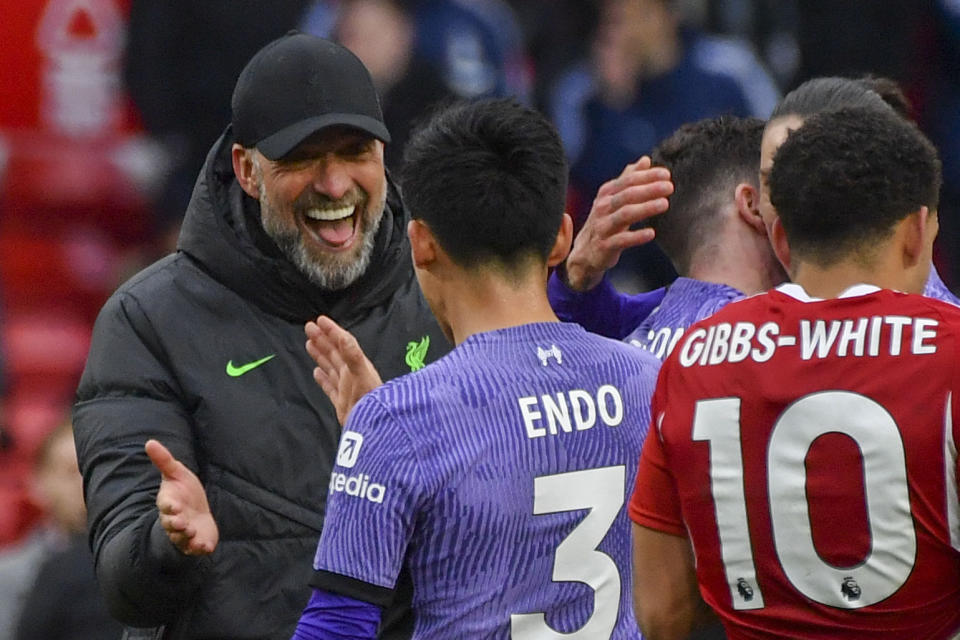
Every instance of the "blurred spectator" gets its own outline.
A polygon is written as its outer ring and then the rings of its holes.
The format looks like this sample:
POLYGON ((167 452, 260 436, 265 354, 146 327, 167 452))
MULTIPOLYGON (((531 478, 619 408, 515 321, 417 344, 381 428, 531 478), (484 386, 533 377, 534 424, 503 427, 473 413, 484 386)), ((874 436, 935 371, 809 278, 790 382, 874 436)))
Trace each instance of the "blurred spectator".
POLYGON ((452 99, 454 95, 447 87, 438 69, 415 52, 415 25, 409 2, 401 0, 344 0, 340 5, 340 11, 334 33, 335 39, 355 53, 369 70, 381 98, 384 120, 391 135, 391 143, 385 146, 385 161, 388 169, 399 170, 404 147, 413 123, 436 103, 452 99))
POLYGON ((263 45, 299 25, 309 0, 273 0, 266 2, 251 0, 132 0, 124 67, 125 84, 139 112, 147 132, 162 144, 172 165, 157 198, 156 205, 160 228, 169 240, 164 252, 173 246, 182 216, 191 195, 196 177, 210 147, 223 131, 223 123, 230 121, 230 98, 235 81, 245 62, 263 45))
POLYGON ((5 547, 0 554, 0 610, 0 638, 8 639, 12 638, 26 597, 35 579, 40 565, 45 558, 52 544, 53 533, 44 527, 33 532, 26 538, 13 545, 5 547))
MULTIPOLYGON (((439 70, 449 91, 462 98, 471 98, 512 95, 528 102, 531 93, 532 78, 522 30, 513 9, 503 0, 398 0, 415 19, 415 54, 439 70)), ((301 27, 304 31, 323 37, 334 38, 339 17, 348 0, 314 0, 304 18, 301 27)))
POLYGON ((32 498, 45 514, 42 524, 22 543, 5 551, 0 558, 0 638, 24 638, 50 640, 70 638, 93 640, 100 638, 118 639, 122 628, 110 619, 99 593, 93 570, 93 560, 85 540, 86 515, 71 423, 66 420, 49 433, 37 451, 31 481, 32 498))
POLYGON ((533 83, 533 104, 545 112, 549 108, 549 90, 560 73, 576 61, 587 56, 589 49, 589 38, 585 35, 592 32, 599 16, 597 2, 585 2, 581 0, 512 0, 512 5, 520 23, 532 67, 533 83))
POLYGON ((522 101, 529 101, 532 81, 523 33, 515 13, 504 0, 418 0, 417 5, 417 50, 428 60, 440 67, 450 89, 463 98, 515 96, 522 101))
MULTIPOLYGON (((552 93, 551 113, 562 135, 571 164, 572 210, 582 219, 590 205, 583 196, 595 193, 602 183, 644 154, 682 124, 719 114, 750 115, 766 118, 779 98, 778 89, 751 49, 742 41, 709 36, 691 28, 681 28, 680 17, 671 0, 603 0, 590 60, 574 66, 559 78, 552 93)), ((635 290, 663 285, 676 276, 667 259, 651 245, 625 252, 611 277, 623 288, 635 290)))
POLYGON ((93 567, 93 559, 85 540, 86 518, 82 489, 82 478, 79 471, 71 424, 68 420, 50 433, 38 451, 34 481, 37 499, 47 516, 46 549, 20 612, 15 640, 117 640, 123 628, 110 617, 98 589, 93 567))

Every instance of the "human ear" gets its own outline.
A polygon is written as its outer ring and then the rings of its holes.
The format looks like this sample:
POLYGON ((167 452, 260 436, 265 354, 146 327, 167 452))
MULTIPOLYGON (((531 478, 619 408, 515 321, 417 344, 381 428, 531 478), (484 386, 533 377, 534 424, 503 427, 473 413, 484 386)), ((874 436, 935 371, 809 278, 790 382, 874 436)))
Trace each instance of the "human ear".
POLYGON ((407 231, 411 246, 411 252, 414 264, 417 268, 424 268, 435 262, 437 258, 437 248, 436 240, 428 226, 420 220, 414 219, 409 221, 407 231))
POLYGON ((571 217, 566 211, 563 215, 560 227, 557 234, 553 248, 547 258, 547 266, 552 267, 561 263, 568 255, 572 244, 573 232, 573 222, 571 217))
POLYGON ((764 222, 759 209, 759 194, 756 188, 752 185, 748 183, 739 183, 735 189, 735 199, 737 212, 743 222, 760 234, 766 235, 766 230, 764 222))
POLYGON ((246 194, 255 199, 259 199, 259 186, 255 170, 254 163, 253 154, 255 150, 246 148, 234 142, 231 149, 231 156, 234 173, 239 184, 246 194))

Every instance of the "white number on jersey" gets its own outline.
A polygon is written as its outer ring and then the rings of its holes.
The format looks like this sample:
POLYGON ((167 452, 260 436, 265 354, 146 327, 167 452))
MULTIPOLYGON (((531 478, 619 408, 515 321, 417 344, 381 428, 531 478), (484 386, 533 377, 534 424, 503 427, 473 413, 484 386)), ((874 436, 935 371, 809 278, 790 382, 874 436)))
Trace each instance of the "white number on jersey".
POLYGON ((597 549, 624 504, 625 467, 621 465, 540 477, 534 479, 534 515, 589 509, 586 516, 556 548, 552 580, 560 582, 582 582, 594 589, 594 605, 592 614, 583 627, 572 633, 558 633, 547 624, 545 613, 512 614, 511 619, 511 639, 516 640, 604 640, 610 638, 616 624, 621 592, 621 581, 617 566, 611 557, 597 549))
MULTIPOLYGON (((847 391, 825 391, 804 396, 789 406, 778 419, 769 437, 766 465, 770 513, 776 554, 785 574, 795 588, 809 599, 837 608, 854 609, 872 605, 894 594, 907 581, 916 560, 916 533, 910 507, 904 447, 899 428, 887 410, 872 399, 847 391), (817 437, 832 432, 847 435, 858 445, 863 461, 865 496, 871 541, 870 552, 861 564, 850 568, 838 568, 824 561, 814 547, 806 489, 805 457, 817 437)), ((693 439, 710 443, 710 474, 723 562, 734 610, 763 608, 763 596, 757 580, 747 522, 740 437, 740 398, 721 398, 697 402, 693 427, 693 439)))

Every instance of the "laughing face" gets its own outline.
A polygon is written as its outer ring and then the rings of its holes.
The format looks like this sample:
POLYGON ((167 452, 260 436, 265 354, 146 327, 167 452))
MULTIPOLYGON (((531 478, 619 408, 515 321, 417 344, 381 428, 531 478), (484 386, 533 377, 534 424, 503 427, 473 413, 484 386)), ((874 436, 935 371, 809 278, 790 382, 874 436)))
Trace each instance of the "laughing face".
POLYGON ((324 130, 307 139, 281 160, 273 162, 252 149, 252 173, 248 193, 254 192, 261 205, 261 218, 265 231, 291 261, 316 285, 329 290, 343 289, 358 279, 370 265, 376 233, 382 219, 387 189, 383 161, 383 143, 356 130, 338 127, 324 130))

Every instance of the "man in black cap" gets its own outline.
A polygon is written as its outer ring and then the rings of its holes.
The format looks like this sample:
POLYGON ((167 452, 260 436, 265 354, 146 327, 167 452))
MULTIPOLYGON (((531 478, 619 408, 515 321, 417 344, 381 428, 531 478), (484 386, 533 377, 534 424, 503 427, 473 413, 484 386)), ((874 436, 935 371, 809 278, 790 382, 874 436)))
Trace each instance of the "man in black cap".
MULTIPOLYGON (((341 431, 334 410, 312 377, 313 363, 304 348, 303 324, 324 313, 351 330, 386 379, 417 369, 450 349, 416 284, 405 229, 409 217, 383 167, 383 148, 389 137, 369 74, 357 57, 337 44, 295 32, 269 44, 254 56, 239 76, 232 101, 233 122, 210 151, 187 210, 176 253, 157 262, 122 286, 101 310, 75 405, 74 424, 98 579, 114 616, 131 627, 127 637, 172 638, 289 638, 310 595, 311 561, 322 524, 323 503, 341 431), (181 500, 189 483, 200 483, 211 514, 200 526, 183 526, 193 506, 181 500)), ((381 625, 381 638, 408 638, 409 620, 399 603, 381 625)))

